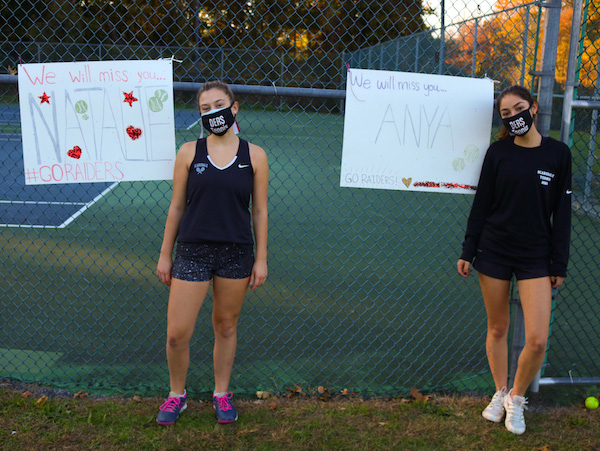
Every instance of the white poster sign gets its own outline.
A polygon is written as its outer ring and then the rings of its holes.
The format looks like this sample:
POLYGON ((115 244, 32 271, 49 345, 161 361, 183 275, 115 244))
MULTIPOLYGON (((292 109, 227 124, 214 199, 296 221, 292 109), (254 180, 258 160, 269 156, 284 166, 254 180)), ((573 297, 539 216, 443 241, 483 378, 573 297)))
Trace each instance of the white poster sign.
POLYGON ((26 185, 119 181, 166 180, 172 178, 175 154, 172 65, 170 60, 151 61, 116 61, 25 64, 19 66, 18 74, 25 180, 26 185))
POLYGON ((398 72, 350 69, 348 73, 340 186, 347 187, 462 193, 474 193, 485 153, 490 141, 493 106, 493 80, 398 72))

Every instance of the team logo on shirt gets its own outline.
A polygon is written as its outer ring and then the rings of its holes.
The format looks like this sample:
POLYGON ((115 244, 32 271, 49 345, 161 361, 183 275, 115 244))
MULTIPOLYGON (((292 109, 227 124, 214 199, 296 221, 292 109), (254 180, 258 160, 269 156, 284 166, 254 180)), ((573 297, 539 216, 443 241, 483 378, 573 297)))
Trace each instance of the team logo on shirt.
POLYGON ((206 169, 208 166, 208 164, 206 163, 196 163, 198 164, 194 164, 194 168, 198 174, 202 174, 206 169))
POLYGON ((555 177, 555 174, 550 172, 541 170, 537 170, 537 174, 539 175, 541 185, 548 186, 550 181, 555 177))

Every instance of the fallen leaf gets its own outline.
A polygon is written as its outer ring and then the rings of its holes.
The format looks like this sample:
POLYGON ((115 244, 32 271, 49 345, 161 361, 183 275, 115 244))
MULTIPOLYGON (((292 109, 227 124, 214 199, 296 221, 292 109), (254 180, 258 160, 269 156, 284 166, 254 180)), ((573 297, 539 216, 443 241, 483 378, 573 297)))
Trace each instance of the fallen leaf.
POLYGON ((132 399, 133 401, 138 403, 142 401, 141 397, 138 395, 134 395, 132 399))
POLYGON ((293 388, 289 388, 285 389, 289 392, 287 396, 287 397, 291 397, 295 395, 300 395, 304 394, 303 390, 302 389, 299 385, 295 385, 295 387, 293 388))
POLYGON ((12 68, 9 64, 8 69, 8 71, 10 75, 15 75, 17 74, 17 70, 16 68, 12 68))
POLYGON ((378 424, 381 426, 383 426, 387 425, 387 422, 379 422, 378 424))
POLYGON ((317 390, 318 392, 318 393, 322 394, 325 393, 326 389, 322 386, 319 386, 317 390))
POLYGON ((24 398, 28 398, 34 394, 30 393, 32 392, 26 391, 22 393, 21 392, 21 397, 24 398))
POLYGON ((89 392, 85 392, 84 394, 83 390, 78 391, 80 392, 74 393, 73 398, 74 399, 83 399, 89 395, 89 392))
POLYGON ((35 403, 36 406, 41 407, 45 404, 48 399, 49 398, 45 395, 44 395, 38 399, 35 403))
POLYGON ((271 393, 267 391, 257 391, 256 394, 257 398, 260 399, 268 399, 270 396, 271 398, 271 393))
POLYGON ((343 388, 345 389, 342 389, 340 393, 342 394, 340 395, 348 395, 349 393, 348 389, 347 388, 343 388))
POLYGON ((269 406, 269 407, 271 410, 275 410, 277 408, 277 404, 273 402, 274 403, 270 403, 269 406))
POLYGON ((412 388, 409 394, 416 400, 416 401, 426 403, 431 397, 431 395, 424 395, 416 388, 412 388))

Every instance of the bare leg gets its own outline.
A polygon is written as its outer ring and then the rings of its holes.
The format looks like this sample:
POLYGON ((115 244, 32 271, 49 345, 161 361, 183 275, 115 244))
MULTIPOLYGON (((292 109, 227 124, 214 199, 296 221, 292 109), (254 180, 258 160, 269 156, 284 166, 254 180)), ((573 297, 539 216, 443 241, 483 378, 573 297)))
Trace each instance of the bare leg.
POLYGON ((488 326, 486 340, 486 351, 490 368, 497 390, 507 386, 508 380, 508 351, 507 338, 510 322, 509 297, 510 281, 493 278, 479 273, 479 278, 487 314, 487 322, 488 326))
POLYGON ((229 279, 214 277, 213 284, 214 305, 213 310, 213 325, 215 336, 214 350, 213 354, 215 379, 215 392, 227 392, 237 346, 237 325, 238 319, 248 286, 249 278, 241 279, 229 279))
POLYGON ((537 278, 518 281, 519 293, 524 315, 526 343, 520 355, 512 394, 523 397, 527 389, 542 365, 545 355, 548 337, 552 303, 551 283, 549 277, 537 278))
POLYGON ((189 349, 189 343, 195 327, 197 316, 210 286, 210 281, 204 282, 190 282, 173 278, 171 283, 168 309, 166 353, 169 367, 171 390, 180 394, 184 393, 190 358, 189 349))

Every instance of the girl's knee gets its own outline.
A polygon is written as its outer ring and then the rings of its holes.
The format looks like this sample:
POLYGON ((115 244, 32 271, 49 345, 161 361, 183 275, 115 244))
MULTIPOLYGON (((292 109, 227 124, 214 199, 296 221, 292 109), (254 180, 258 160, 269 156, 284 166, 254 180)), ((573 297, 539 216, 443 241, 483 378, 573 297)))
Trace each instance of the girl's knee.
POLYGON ((189 345, 190 337, 189 335, 181 332, 176 331, 170 332, 172 331, 167 331, 167 346, 171 348, 176 348, 189 345))
POLYGON ((213 325, 215 334, 223 338, 230 338, 236 335, 237 329, 237 317, 233 318, 229 318, 217 320, 213 320, 213 325))
POLYGON ((488 324, 488 335, 491 339, 496 341, 505 340, 508 334, 509 328, 509 323, 496 323, 494 324, 488 324))
POLYGON ((531 352, 537 355, 542 355, 546 352, 547 342, 547 337, 541 336, 539 337, 533 337, 526 339, 526 347, 528 347, 531 352))

